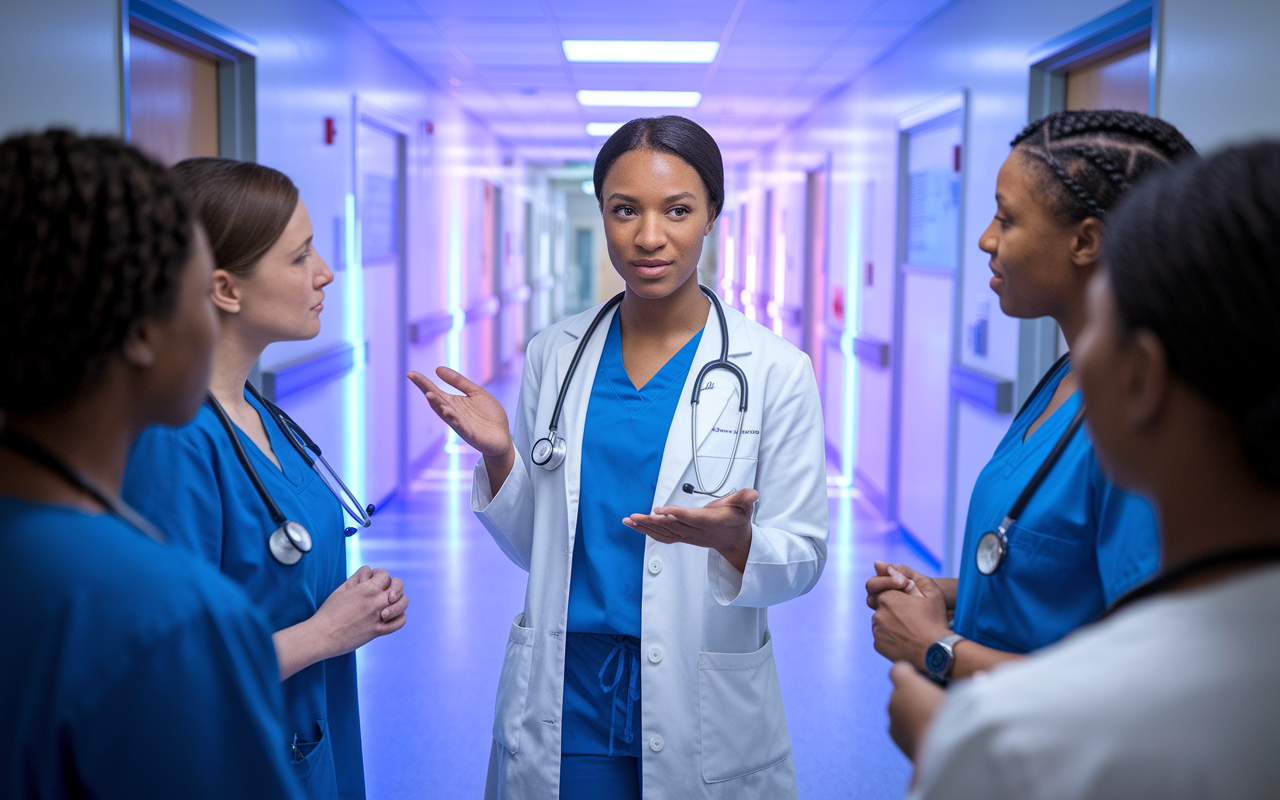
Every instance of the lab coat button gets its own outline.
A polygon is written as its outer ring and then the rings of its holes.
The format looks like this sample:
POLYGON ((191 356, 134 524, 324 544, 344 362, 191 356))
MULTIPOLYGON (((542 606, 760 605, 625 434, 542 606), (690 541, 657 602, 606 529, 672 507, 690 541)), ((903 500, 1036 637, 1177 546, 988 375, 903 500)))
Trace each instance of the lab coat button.
POLYGON ((650 738, 649 745, 652 751, 659 752, 664 748, 664 742, 661 736, 654 735, 650 738))
POLYGON ((661 572, 663 565, 661 559, 657 557, 653 557, 648 564, 648 569, 651 574, 656 575, 661 572))
POLYGON ((654 664, 661 662, 663 655, 662 650, 659 646, 655 646, 651 647, 648 654, 648 660, 654 664))

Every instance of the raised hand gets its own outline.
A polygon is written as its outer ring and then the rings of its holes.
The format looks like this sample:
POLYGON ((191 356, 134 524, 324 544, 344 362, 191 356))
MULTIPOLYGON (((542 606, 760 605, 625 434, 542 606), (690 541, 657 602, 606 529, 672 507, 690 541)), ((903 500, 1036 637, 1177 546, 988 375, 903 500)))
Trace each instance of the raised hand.
POLYGON ((504 458, 513 445, 507 415, 501 404, 484 389, 461 374, 446 367, 438 367, 436 373, 441 380, 464 394, 458 395, 445 392, 419 372, 409 372, 407 376, 423 393, 432 409, 466 442, 487 458, 504 458))
POLYGON ((642 532, 658 541, 666 543, 681 542, 716 550, 740 572, 745 570, 751 542, 751 511, 759 496, 757 490, 747 488, 714 500, 701 508, 690 508, 671 506, 657 508, 650 514, 633 514, 624 519, 623 523, 642 532))

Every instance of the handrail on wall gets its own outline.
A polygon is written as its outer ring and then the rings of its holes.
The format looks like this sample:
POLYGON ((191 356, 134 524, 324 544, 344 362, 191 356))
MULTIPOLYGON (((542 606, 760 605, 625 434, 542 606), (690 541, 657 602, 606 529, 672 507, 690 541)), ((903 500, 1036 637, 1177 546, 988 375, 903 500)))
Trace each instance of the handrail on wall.
MULTIPOLYGON (((449 332, 454 326, 454 315, 446 311, 441 311, 423 317, 409 323, 409 344, 419 346, 424 345, 449 332)), ((498 295, 490 295, 478 301, 464 312, 464 324, 491 317, 497 315, 503 305, 503 299, 498 295)))
MULTIPOLYGON (((347 342, 341 342, 314 353, 262 372, 262 393, 270 402, 279 403, 292 396, 314 389, 341 378, 350 372, 356 364, 357 345, 347 342)), ((365 341, 359 345, 364 348, 364 357, 367 362, 369 343, 365 341)))
POLYGON ((954 395, 988 411, 1000 414, 1007 414, 1013 412, 1014 390, 1014 381, 999 377, 961 365, 953 364, 950 371, 950 380, 951 390, 954 395))

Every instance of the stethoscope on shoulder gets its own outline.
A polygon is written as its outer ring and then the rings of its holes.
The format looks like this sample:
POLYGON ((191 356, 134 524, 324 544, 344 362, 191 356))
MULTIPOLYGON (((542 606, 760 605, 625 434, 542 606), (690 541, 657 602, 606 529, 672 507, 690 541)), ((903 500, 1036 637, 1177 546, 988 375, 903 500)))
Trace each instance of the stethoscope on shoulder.
MULTIPOLYGON (((267 508, 277 527, 269 537, 268 548, 273 557, 283 565, 293 565, 312 549, 312 537, 303 525, 286 517, 269 492, 251 461, 229 416, 211 392, 206 399, 228 435, 239 461, 267 508)), ((273 403, 266 399, 247 381, 245 387, 262 406, 282 432, 293 448, 317 474, 347 513, 363 527, 370 527, 375 505, 363 506, 325 459, 320 448, 289 415, 273 403)), ((357 528, 349 527, 343 531, 348 536, 353 535, 357 528)))
MULTIPOLYGON (((1045 460, 1020 494, 1012 508, 996 529, 985 532, 979 540, 975 553, 976 566, 980 574, 990 577, 1000 569, 1008 553, 1008 533, 1061 457, 1066 448, 1085 420, 1085 409, 1082 405, 1045 460)), ((1069 358, 1069 353, 1060 358, 1035 387, 1015 419, 1024 412, 1043 389, 1052 375, 1056 373, 1069 358)))
MULTIPOLYGON (((684 493, 720 497, 718 493, 728 480, 740 442, 748 399, 748 383, 746 375, 739 366, 728 360, 728 325, 720 300, 708 287, 700 286, 701 291, 711 300, 717 316, 721 335, 720 358, 707 362, 701 369, 694 384, 691 399, 691 441, 697 489, 690 482, 682 485, 684 493), (714 370, 728 371, 737 379, 740 391, 739 419, 732 452, 723 477, 711 490, 706 489, 701 475, 698 454, 697 427, 697 411, 704 380, 714 370)), ((550 471, 558 469, 564 462, 567 452, 567 441, 558 434, 558 425, 568 389, 591 336, 602 321, 625 297, 625 291, 610 299, 599 311, 580 340, 559 391, 546 436, 536 441, 531 452, 532 463, 550 471)))

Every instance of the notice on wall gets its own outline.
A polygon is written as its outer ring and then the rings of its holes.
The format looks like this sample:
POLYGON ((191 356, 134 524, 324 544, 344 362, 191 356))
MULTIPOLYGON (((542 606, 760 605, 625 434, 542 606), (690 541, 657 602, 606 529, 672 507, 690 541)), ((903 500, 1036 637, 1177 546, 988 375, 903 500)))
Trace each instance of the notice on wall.
POLYGON ((361 254, 363 263, 396 258, 398 251, 398 234, 397 225, 398 193, 397 181, 394 177, 368 173, 363 176, 362 191, 360 199, 361 223, 361 254))
POLYGON ((913 172, 909 175, 908 198, 908 223, 907 264, 955 269, 957 265, 959 228, 960 188, 960 174, 952 170, 938 169, 913 172))

